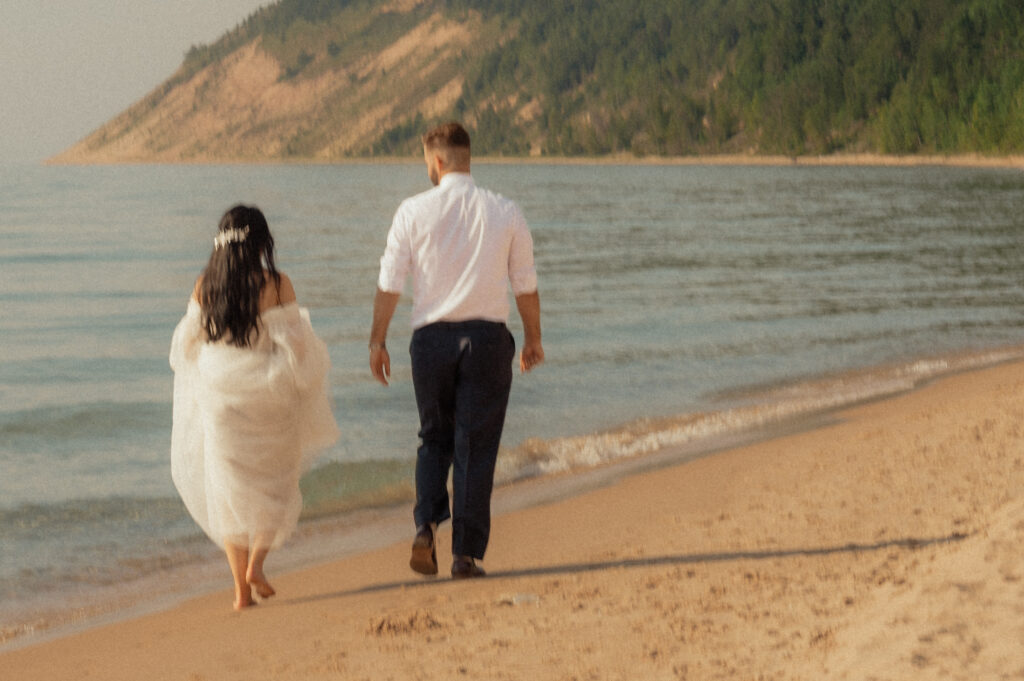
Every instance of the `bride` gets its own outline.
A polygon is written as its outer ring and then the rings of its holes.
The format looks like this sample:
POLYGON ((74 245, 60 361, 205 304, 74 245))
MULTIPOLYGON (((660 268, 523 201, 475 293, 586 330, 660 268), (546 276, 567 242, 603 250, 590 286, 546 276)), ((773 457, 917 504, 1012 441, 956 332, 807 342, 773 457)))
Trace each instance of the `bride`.
POLYGON ((295 527, 302 507, 299 479, 320 451, 334 443, 339 435, 325 386, 330 363, 326 345, 314 333, 307 309, 298 306, 292 282, 274 266, 274 241, 264 216, 257 208, 237 205, 223 215, 208 264, 197 281, 185 315, 174 331, 170 353, 174 382, 171 464, 173 481, 191 515, 213 541, 224 548, 234 581, 236 611, 255 604, 253 593, 265 599, 276 593, 264 574, 264 562, 270 550, 279 547, 295 527))

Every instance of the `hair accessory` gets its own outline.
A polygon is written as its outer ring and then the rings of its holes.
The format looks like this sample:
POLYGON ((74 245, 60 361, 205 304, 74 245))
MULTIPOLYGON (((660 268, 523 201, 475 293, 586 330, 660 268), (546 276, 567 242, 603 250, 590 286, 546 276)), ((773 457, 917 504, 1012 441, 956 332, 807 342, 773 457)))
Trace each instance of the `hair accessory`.
POLYGON ((214 239, 214 244, 216 250, 230 243, 239 243, 245 240, 249 233, 249 227, 247 224, 243 229, 234 228, 220 232, 214 239))

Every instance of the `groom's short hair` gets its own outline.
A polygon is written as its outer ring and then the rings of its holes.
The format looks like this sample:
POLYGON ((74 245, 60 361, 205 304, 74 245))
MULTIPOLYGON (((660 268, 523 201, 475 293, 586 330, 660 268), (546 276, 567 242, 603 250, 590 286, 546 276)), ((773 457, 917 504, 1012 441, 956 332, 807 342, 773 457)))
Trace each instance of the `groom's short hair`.
POLYGON ((440 148, 470 151, 470 136, 463 126, 459 122, 451 121, 438 126, 428 131, 422 137, 423 146, 428 149, 433 150, 440 148))

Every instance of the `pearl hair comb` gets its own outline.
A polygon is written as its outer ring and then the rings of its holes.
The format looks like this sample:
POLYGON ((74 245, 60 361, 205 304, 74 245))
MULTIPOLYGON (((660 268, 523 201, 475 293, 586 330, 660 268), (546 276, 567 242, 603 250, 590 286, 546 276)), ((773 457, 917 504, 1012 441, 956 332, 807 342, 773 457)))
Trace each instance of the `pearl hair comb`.
POLYGON ((214 243, 215 249, 219 249, 231 243, 239 243, 244 241, 248 235, 250 226, 246 225, 243 229, 234 228, 220 232, 214 239, 214 243))

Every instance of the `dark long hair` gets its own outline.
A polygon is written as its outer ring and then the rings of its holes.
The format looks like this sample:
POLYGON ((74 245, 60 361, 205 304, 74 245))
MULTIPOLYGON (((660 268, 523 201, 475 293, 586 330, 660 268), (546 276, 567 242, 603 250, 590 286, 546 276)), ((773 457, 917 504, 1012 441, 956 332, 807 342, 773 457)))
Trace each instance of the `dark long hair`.
POLYGON ((236 205, 226 212, 219 222, 218 236, 220 241, 215 245, 204 273, 199 293, 203 326, 210 341, 224 340, 238 347, 248 347, 251 343, 253 331, 258 335, 259 309, 262 289, 268 280, 263 270, 280 286, 280 275, 274 266, 274 241, 265 218, 261 211, 255 207, 236 205))

